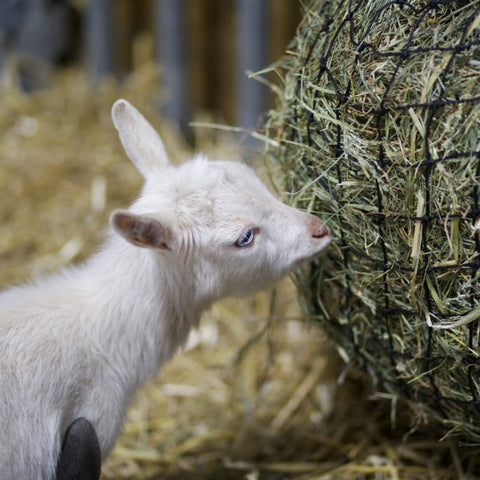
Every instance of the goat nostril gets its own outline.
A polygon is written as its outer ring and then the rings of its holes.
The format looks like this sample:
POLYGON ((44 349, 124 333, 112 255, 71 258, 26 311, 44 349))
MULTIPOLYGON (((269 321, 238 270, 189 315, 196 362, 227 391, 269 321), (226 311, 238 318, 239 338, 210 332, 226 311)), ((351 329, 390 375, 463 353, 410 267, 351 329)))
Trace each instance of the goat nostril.
POLYGON ((323 224, 320 226, 312 232, 312 237, 315 238, 322 238, 328 236, 330 236, 331 233, 329 228, 323 224))

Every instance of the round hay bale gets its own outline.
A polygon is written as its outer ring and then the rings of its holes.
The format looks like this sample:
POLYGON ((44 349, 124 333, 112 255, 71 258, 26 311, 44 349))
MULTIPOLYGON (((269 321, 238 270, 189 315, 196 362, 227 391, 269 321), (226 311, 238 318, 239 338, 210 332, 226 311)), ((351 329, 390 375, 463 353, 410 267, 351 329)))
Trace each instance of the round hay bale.
POLYGON ((385 390, 410 402, 417 422, 441 421, 443 433, 457 434, 470 443, 480 441, 480 2, 439 0, 406 2, 402 0, 340 1, 314 0, 306 10, 288 57, 276 70, 282 72, 283 84, 278 107, 269 116, 270 150, 280 164, 295 205, 322 214, 337 237, 322 265, 313 265, 313 272, 303 272, 303 297, 310 313, 317 316, 338 344, 344 358, 366 370, 385 390))

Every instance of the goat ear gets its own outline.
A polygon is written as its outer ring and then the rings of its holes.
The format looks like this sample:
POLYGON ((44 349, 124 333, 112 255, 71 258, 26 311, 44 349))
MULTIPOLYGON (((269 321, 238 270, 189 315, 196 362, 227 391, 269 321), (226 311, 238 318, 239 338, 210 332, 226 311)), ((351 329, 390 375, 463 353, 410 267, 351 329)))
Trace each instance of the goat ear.
POLYGON ((169 229, 163 226, 159 220, 147 216, 135 214, 131 212, 123 210, 117 210, 112 213, 110 220, 111 224, 115 231, 131 243, 137 246, 151 248, 155 248, 165 250, 169 250, 170 237, 171 235, 169 229))
POLYGON ((133 162, 142 175, 146 178, 154 171, 169 164, 169 160, 162 141, 159 135, 149 122, 127 101, 123 99, 119 99, 114 104, 112 108, 112 118, 114 125, 118 132, 122 144, 127 155, 133 162))

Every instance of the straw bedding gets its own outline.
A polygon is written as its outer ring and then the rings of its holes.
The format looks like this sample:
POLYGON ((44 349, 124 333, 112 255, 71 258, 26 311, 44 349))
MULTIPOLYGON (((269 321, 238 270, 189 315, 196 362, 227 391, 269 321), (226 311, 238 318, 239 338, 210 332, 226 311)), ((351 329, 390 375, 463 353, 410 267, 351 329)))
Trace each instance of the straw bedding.
POLYGON ((479 187, 480 183, 480 1, 341 1, 316 0, 310 3, 286 61, 273 67, 283 80, 278 107, 270 113, 268 129, 270 152, 280 164, 293 204, 324 215, 337 240, 324 263, 298 277, 306 307, 332 336, 347 363, 360 367, 390 396, 408 399, 415 423, 441 424, 441 435, 454 434, 469 443, 480 443, 480 235, 479 187))
MULTIPOLYGON (((141 389, 129 411, 122 437, 103 466, 103 479, 242 479, 250 474, 270 478, 302 476, 310 472, 330 470, 343 465, 345 451, 356 451, 354 444, 332 459, 336 446, 323 432, 317 440, 314 426, 330 413, 335 388, 327 349, 319 356, 317 350, 324 340, 320 332, 308 331, 300 321, 286 321, 298 317, 296 293, 289 281, 278 286, 276 297, 269 291, 244 300, 227 299, 205 314, 200 329, 193 334, 186 349, 164 368, 148 385, 141 389), (323 455, 330 460, 323 466, 323 455)), ((111 106, 117 98, 128 98, 159 129, 171 159, 178 164, 193 153, 155 108, 159 98, 157 69, 149 63, 138 69, 121 87, 109 79, 93 90, 83 72, 74 70, 56 73, 52 87, 26 95, 11 87, 0 87, 0 290, 69 264, 80 262, 101 245, 110 213, 117 208, 125 208, 137 195, 142 183, 141 177, 124 153, 110 117, 111 106)), ((239 159, 239 147, 229 134, 203 129, 196 132, 197 148, 213 158, 239 159)), ((348 435, 345 429, 336 436, 335 443, 348 435)), ((375 449, 376 453, 383 456, 387 450, 375 449)), ((423 462, 422 470, 430 468, 423 462)))
MULTIPOLYGON (((400 407, 389 417, 392 396, 374 396, 363 381, 353 378, 353 371, 340 377, 341 367, 320 330, 308 325, 298 311, 296 290, 288 283, 279 285, 274 296, 270 291, 245 300, 227 300, 218 304, 204 316, 200 330, 193 336, 187 350, 176 357, 138 394, 128 413, 123 433, 103 467, 102 479, 237 480, 371 480, 479 479, 480 460, 469 454, 472 449, 459 449, 451 440, 439 443, 420 430, 407 436, 404 413, 400 407)), ((159 128, 170 155, 177 161, 191 154, 154 107, 159 97, 156 71, 150 63, 138 69, 121 87, 107 80, 94 91, 82 73, 75 70, 56 73, 53 87, 26 96, 11 88, 0 88, 0 288, 84 258, 101 244, 111 210, 124 207, 136 196, 142 179, 124 153, 110 119, 110 106, 119 96, 129 99, 159 128)), ((215 157, 237 158, 239 147, 232 139, 203 128, 196 132, 197 148, 215 157)))

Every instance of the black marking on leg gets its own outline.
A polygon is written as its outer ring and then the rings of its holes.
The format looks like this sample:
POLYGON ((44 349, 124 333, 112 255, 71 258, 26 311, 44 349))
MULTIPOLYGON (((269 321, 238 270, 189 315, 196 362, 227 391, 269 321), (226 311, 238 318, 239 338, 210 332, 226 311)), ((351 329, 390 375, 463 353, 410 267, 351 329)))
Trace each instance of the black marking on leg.
POLYGON ((98 439, 93 425, 86 418, 78 418, 72 422, 65 435, 61 452, 56 469, 56 480, 98 480, 100 477, 101 465, 101 454, 98 439))

